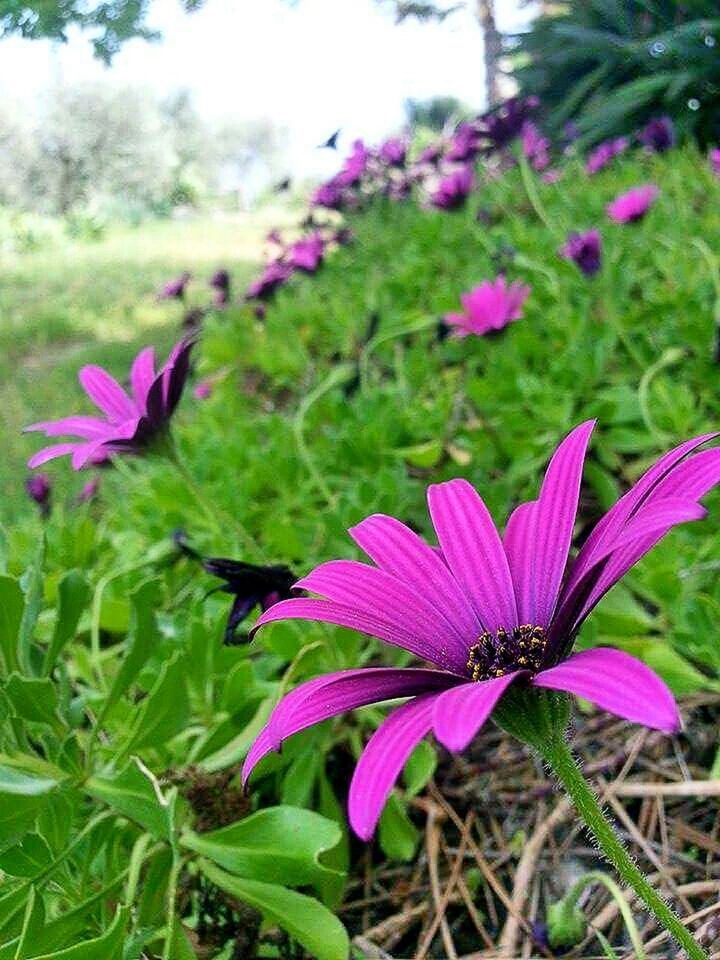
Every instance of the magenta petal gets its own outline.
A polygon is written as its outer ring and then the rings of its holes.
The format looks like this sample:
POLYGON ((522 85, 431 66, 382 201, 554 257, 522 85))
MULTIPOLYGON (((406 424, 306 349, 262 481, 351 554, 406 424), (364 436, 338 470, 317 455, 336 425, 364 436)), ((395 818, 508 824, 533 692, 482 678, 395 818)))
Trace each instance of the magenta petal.
POLYGON ((409 651, 421 659, 437 663, 440 656, 448 662, 439 663, 443 668, 464 674, 467 660, 466 652, 462 664, 447 651, 440 650, 436 642, 431 644, 419 638, 401 622, 389 621, 380 615, 364 612, 360 613, 352 606, 327 600, 298 598, 282 601, 272 606, 259 617, 256 623, 255 630, 271 622, 289 619, 297 619, 328 623, 354 630, 372 636, 409 651))
POLYGON ((515 592, 518 614, 521 623, 535 623, 535 604, 533 586, 534 525, 536 517, 537 501, 531 501, 519 505, 510 516, 504 533, 503 544, 511 573, 515 592))
POLYGON ((243 781, 246 781, 255 765, 268 753, 279 749, 284 739, 321 721, 359 707, 401 697, 408 697, 436 690, 443 690, 461 681, 455 676, 434 670, 407 668, 362 668, 322 676, 302 684, 287 694, 274 710, 266 726, 254 744, 246 760, 243 771, 243 781))
POLYGON ((416 698, 393 711, 371 737, 356 766, 350 786, 348 808, 350 824, 357 835, 366 842, 371 839, 385 803, 412 750, 431 729, 433 709, 439 694, 431 693, 416 698))
POLYGON ((132 365, 130 376, 130 380, 134 399, 139 411, 143 414, 146 410, 146 401, 148 392, 155 378, 155 352, 153 347, 147 347, 137 355, 132 365))
POLYGON ((555 609, 571 543, 576 516, 585 455, 595 421, 587 421, 574 429, 557 448, 547 469, 538 500, 533 544, 534 562, 533 580, 535 596, 535 623, 541 626, 548 626, 555 609))
POLYGON ((423 657, 446 669, 462 670, 467 662, 468 638, 457 630, 428 600, 396 578, 382 570, 356 561, 338 560, 322 564, 296 583, 295 587, 320 594, 329 600, 353 609, 360 616, 375 617, 414 636, 423 657))
POLYGON ((43 448, 32 456, 27 463, 28 467, 32 469, 37 467, 51 460, 73 453, 78 445, 77 443, 67 442, 68 443, 56 444, 43 448))
POLYGON ((25 428, 25 432, 34 431, 42 431, 48 436, 76 436, 86 439, 98 439, 112 432, 113 428, 108 422, 95 417, 76 415, 53 421, 46 421, 33 424, 25 428))
POLYGON ((439 552, 401 522, 390 516, 377 514, 367 518, 348 531, 353 539, 381 569, 403 581, 432 604, 439 613, 454 625, 459 634, 472 643, 480 631, 479 622, 467 598, 452 575, 439 552))
POLYGON ((433 714, 433 728, 436 738, 448 749, 455 752, 464 751, 488 718, 507 687, 520 675, 522 671, 516 671, 502 677, 475 682, 466 683, 444 692, 436 698, 433 714))
POLYGON ((662 498, 675 497, 698 500, 705 496, 708 492, 720 482, 720 448, 714 448, 697 454, 686 460, 678 466, 658 484, 651 496, 652 501, 662 498))
POLYGON ((471 484, 461 478, 444 483, 432 485, 428 488, 428 503, 432 519, 445 560, 455 578, 472 604, 485 629, 493 633, 500 627, 511 629, 518 624, 514 588, 507 559, 497 530, 486 506, 471 484))
POLYGON ((596 648, 575 654, 557 666, 541 672, 531 682, 536 686, 569 692, 592 702, 602 709, 628 720, 669 733, 677 732, 681 726, 679 712, 672 694, 663 681, 647 666, 627 653, 611 648, 596 648))
POLYGON ((99 366, 90 365, 82 368, 78 374, 81 385, 90 398, 109 418, 115 422, 125 420, 137 415, 137 409, 118 382, 99 366))

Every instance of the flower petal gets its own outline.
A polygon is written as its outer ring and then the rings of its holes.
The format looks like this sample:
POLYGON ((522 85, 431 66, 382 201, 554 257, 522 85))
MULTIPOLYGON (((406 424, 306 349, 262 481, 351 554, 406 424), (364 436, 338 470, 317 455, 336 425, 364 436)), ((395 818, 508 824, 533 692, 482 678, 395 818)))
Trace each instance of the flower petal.
POLYGON ((556 606, 569 552, 575 522, 584 462, 587 446, 596 421, 592 420, 580 424, 562 442, 555 452, 546 471, 537 505, 533 549, 533 582, 535 614, 534 623, 541 626, 548 626, 556 606))
POLYGON ((366 842, 371 839, 385 803, 412 750, 431 729, 433 709, 439 694, 431 693, 417 697, 393 711, 375 732, 366 746, 356 766, 350 786, 348 805, 349 821, 355 833, 366 842))
POLYGON ((405 582, 435 607, 471 645, 480 631, 480 624, 467 598, 450 572, 440 553, 428 544, 412 530, 395 518, 377 513, 348 530, 353 539, 381 569, 405 582))
POLYGON ((382 570, 356 561, 337 560, 322 564, 296 583, 294 587, 320 594, 329 600, 349 607, 362 616, 374 616, 414 636, 422 651, 421 656, 446 669, 461 671, 467 662, 468 641, 428 600, 396 578, 382 570))
POLYGON ((131 367, 130 379, 134 400, 139 410, 144 413, 146 409, 147 394, 155 378, 155 352, 153 347, 146 347, 136 357, 131 367))
POLYGON ((43 448, 36 453, 28 460, 27 465, 31 470, 51 460, 73 453, 78 445, 77 443, 69 442, 57 444, 43 448))
POLYGON ((454 576, 473 606, 484 628, 493 633, 500 627, 511 629, 518 624, 514 588, 507 559, 499 535, 488 510, 481 498, 471 484, 461 478, 444 483, 432 485, 428 488, 428 502, 431 516, 445 560, 454 576))
POLYGON ((560 664, 536 675, 532 681, 535 686, 569 692, 591 701, 602 709, 628 720, 669 733, 677 732, 682 725, 673 695, 662 680, 647 666, 627 653, 611 648, 596 648, 575 654, 560 664))
POLYGON ((521 675, 522 671, 515 671, 504 676, 483 681, 465 683, 443 693, 436 699, 433 714, 433 729, 438 741, 451 751, 459 752, 466 748, 491 714, 496 704, 508 686, 521 675))
POLYGON ((185 339, 176 344, 167 360, 163 373, 163 393, 164 405, 167 418, 173 413, 180 399, 189 373, 190 363, 190 354, 196 342, 192 339, 185 339))
POLYGON ((38 422, 25 428, 24 432, 37 431, 42 431, 48 436, 76 436, 86 439, 98 439, 105 436, 113 431, 113 425, 102 419, 90 416, 74 415, 54 421, 38 422))
POLYGON ((117 381, 102 368, 94 365, 88 365, 81 369, 78 376, 81 384, 92 401, 114 422, 125 420, 137 416, 137 410, 135 405, 117 381))
POLYGON ((401 697, 408 697, 436 690, 443 690, 461 681, 457 677, 440 671, 412 668, 366 668, 344 671, 319 677, 305 683, 288 693, 274 710, 266 726, 250 750, 243 769, 243 783, 247 780, 254 766, 268 753, 279 749, 284 739, 321 721, 359 707, 401 697))
POLYGON ((658 484, 648 500, 654 501, 662 498, 677 497, 699 500, 720 482, 720 448, 714 448, 697 454, 686 460, 678 466, 658 484))
POLYGON ((511 573, 515 592, 518 615, 521 623, 535 623, 535 609, 532 579, 533 575, 534 528, 536 513, 537 501, 530 501, 519 505, 510 516, 504 533, 503 544, 511 573))

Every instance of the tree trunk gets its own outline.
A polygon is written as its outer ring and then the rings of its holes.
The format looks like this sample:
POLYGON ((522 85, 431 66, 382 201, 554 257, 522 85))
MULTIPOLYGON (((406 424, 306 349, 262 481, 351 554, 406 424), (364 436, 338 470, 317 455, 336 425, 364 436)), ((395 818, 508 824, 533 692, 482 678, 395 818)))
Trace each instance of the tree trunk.
POLYGON ((499 86, 499 62, 502 52, 501 36, 497 28, 495 17, 494 0, 477 0, 477 14, 483 33, 486 101, 488 109, 500 101, 501 97, 499 86))

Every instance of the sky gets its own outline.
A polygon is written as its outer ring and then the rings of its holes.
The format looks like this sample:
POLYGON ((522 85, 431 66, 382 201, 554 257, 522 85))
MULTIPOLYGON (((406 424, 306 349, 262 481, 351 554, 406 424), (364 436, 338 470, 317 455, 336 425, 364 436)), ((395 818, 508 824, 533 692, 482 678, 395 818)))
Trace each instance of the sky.
MULTIPOLYGON (((177 0, 152 0, 149 23, 163 34, 161 42, 129 41, 107 69, 92 56, 91 46, 78 30, 65 45, 11 38, 0 41, 0 97, 22 101, 25 110, 37 110, 55 83, 101 80, 146 88, 161 96, 179 89, 189 90, 198 109, 213 120, 270 118, 287 131, 288 168, 310 175, 326 175, 338 161, 315 146, 340 126, 342 149, 358 135, 372 142, 401 128, 404 119, 403 104, 408 97, 421 99, 450 94, 478 110, 483 106, 482 46, 479 28, 471 11, 472 2, 440 24, 409 21, 396 26, 390 11, 371 0, 298 0, 294 5, 280 0, 207 0, 198 12, 186 15, 177 0)), ((506 31, 528 22, 532 13, 516 0, 496 0, 498 25, 506 31)))

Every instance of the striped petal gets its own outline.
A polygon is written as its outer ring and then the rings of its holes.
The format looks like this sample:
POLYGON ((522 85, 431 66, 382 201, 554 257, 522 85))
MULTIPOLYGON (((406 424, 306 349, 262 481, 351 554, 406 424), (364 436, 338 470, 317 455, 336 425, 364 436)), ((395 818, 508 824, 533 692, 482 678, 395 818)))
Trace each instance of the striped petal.
POLYGON ((56 444, 43 448, 32 456, 27 462, 27 466, 32 469, 52 460, 73 453, 78 445, 77 443, 67 442, 68 443, 56 444))
POLYGON ((42 431, 48 436, 76 436, 86 439, 98 439, 107 435, 113 431, 113 426, 106 421, 95 417, 76 415, 53 421, 39 422, 26 427, 24 432, 37 431, 42 431))
POLYGON ((146 347, 136 357, 131 368, 130 379, 134 400, 139 410, 144 413, 146 409, 147 394, 155 378, 155 352, 153 347, 146 347))
POLYGON ((436 698, 433 713, 433 729, 438 741, 451 751, 458 752, 464 750, 473 739, 491 714, 495 706, 509 685, 523 673, 516 671, 501 677, 478 682, 470 682, 455 687, 443 693, 436 698))
POLYGON ((537 501, 531 501, 519 505, 509 517, 503 540, 504 547, 511 573, 515 592, 518 615, 521 623, 535 623, 535 604, 532 578, 533 574, 534 526, 536 515, 537 501))
POLYGON ((94 365, 89 365, 82 368, 79 373, 79 380, 85 391, 92 401, 114 422, 119 422, 137 416, 137 408, 117 381, 102 368, 94 365))

